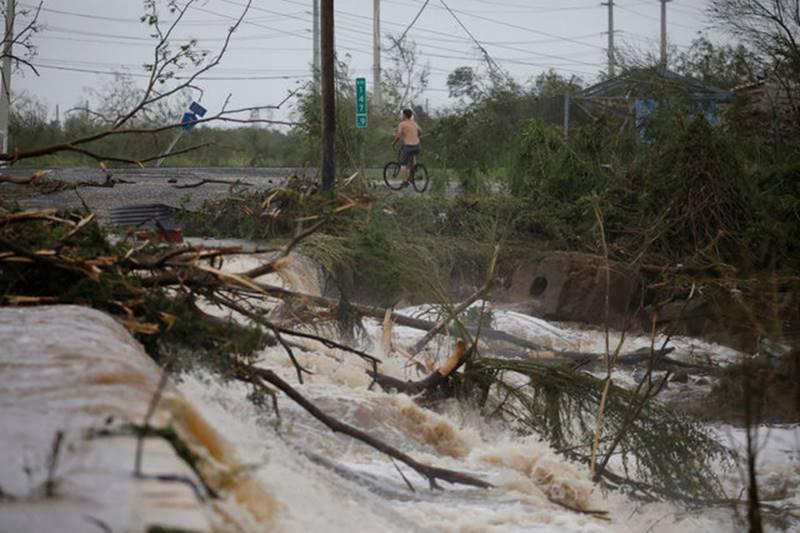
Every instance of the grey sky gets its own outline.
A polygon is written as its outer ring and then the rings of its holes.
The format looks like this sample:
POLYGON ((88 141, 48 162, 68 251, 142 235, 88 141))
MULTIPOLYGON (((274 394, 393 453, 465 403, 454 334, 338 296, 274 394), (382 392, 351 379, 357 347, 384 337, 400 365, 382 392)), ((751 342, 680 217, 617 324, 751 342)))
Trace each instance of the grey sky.
MULTIPOLYGON (((34 37, 39 49, 34 63, 40 68, 40 78, 28 73, 13 80, 14 91, 24 90, 46 101, 53 113, 57 103, 63 112, 85 98, 84 87, 100 86, 112 77, 108 73, 123 70, 135 75, 144 74, 142 65, 151 60, 153 41, 146 26, 138 21, 143 11, 142 0, 45 0, 41 17, 42 31, 34 37)), ((522 83, 551 67, 565 75, 575 75, 591 82, 606 65, 607 9, 597 0, 445 0, 472 34, 504 69, 522 83)), ((311 24, 311 0, 255 0, 245 23, 233 38, 233 44, 221 64, 200 83, 205 91, 203 103, 213 111, 221 105, 228 93, 232 93, 231 107, 257 106, 278 103, 288 91, 309 78, 312 53, 311 24)), ((416 41, 422 61, 431 66, 430 85, 423 97, 433 108, 449 104, 445 82, 450 71, 461 65, 478 66, 482 53, 438 0, 432 0, 407 37, 416 41)), ((348 55, 353 75, 366 77, 371 87, 372 42, 372 0, 335 0, 337 51, 348 55)), ((246 0, 202 0, 189 13, 177 35, 182 38, 197 37, 205 49, 217 50, 228 26, 241 11, 246 0)), ((660 5, 659 0, 616 0, 615 21, 618 43, 627 43, 653 50, 658 48, 660 5)), ((685 47, 709 24, 703 12, 707 0, 673 0, 668 4, 669 44, 685 47)), ((381 0, 382 33, 398 36, 414 17, 424 0, 381 0)), ((17 0, 20 6, 30 7, 36 0, 17 0)), ((280 111, 273 118, 287 118, 287 111, 280 111)))

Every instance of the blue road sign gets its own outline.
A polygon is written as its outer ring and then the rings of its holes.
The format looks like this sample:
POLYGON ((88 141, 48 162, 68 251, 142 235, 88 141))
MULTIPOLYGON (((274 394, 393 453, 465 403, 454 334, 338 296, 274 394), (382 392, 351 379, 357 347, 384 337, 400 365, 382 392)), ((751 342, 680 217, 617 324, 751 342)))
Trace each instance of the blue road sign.
POLYGON ((183 128, 188 131, 194 128, 196 124, 194 123, 198 120, 198 116, 193 113, 188 112, 183 115, 181 123, 183 124, 183 128))
POLYGON ((192 103, 189 108, 191 112, 200 117, 204 117, 206 115, 207 111, 203 106, 196 102, 192 102, 192 103))

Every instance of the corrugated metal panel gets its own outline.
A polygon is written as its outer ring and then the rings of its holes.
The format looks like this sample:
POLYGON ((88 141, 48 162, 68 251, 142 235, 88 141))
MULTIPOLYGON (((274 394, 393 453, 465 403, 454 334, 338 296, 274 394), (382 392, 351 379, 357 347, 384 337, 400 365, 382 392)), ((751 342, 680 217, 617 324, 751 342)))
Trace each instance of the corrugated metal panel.
POLYGON ((142 227, 147 228, 151 228, 156 226, 156 220, 162 226, 166 228, 174 228, 179 226, 175 220, 175 208, 162 204, 145 204, 143 205, 138 205, 118 207, 110 209, 110 218, 113 225, 142 227))

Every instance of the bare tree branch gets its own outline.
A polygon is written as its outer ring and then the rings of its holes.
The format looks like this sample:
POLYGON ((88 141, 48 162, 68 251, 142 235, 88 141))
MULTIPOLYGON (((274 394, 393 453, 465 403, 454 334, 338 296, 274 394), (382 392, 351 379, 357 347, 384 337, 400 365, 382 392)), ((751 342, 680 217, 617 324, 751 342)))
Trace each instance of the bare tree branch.
POLYGON ((427 465, 419 462, 398 449, 354 427, 344 423, 329 416, 278 376, 271 370, 248 366, 240 365, 240 378, 251 382, 253 374, 259 379, 271 384, 283 392, 318 420, 335 432, 342 433, 362 442, 389 456, 406 464, 427 480, 432 488, 440 488, 436 480, 482 488, 490 488, 494 485, 469 474, 427 465))
MULTIPOLYGON (((195 80, 219 64, 229 48, 233 35, 241 25, 250 9, 253 0, 248 0, 232 26, 228 29, 222 46, 210 61, 205 61, 208 52, 197 52, 195 48, 197 43, 193 40, 178 47, 177 51, 170 51, 170 41, 182 21, 197 0, 189 0, 182 4, 171 1, 169 5, 175 12, 175 16, 166 29, 161 29, 156 0, 147 0, 144 5, 150 11, 141 19, 154 28, 157 41, 154 50, 153 62, 148 68, 150 75, 141 97, 129 108, 113 119, 85 109, 111 126, 85 136, 65 142, 28 150, 16 150, 0 155, 0 161, 12 162, 63 152, 77 153, 97 160, 140 165, 144 163, 193 151, 209 145, 196 146, 179 151, 141 159, 103 154, 81 146, 109 137, 123 135, 152 134, 212 122, 223 122, 235 124, 250 124, 254 123, 293 126, 298 124, 291 121, 245 118, 236 115, 261 109, 279 109, 300 90, 291 91, 279 104, 272 106, 257 106, 228 110, 226 102, 221 111, 211 116, 197 119, 188 123, 177 122, 155 127, 128 127, 133 119, 154 105, 186 89, 196 88, 195 80), (196 67, 187 77, 178 78, 174 72, 189 66, 196 67), (180 80, 163 91, 156 89, 172 80, 180 80)), ((16 38, 34 31, 39 9, 34 17, 16 38)))

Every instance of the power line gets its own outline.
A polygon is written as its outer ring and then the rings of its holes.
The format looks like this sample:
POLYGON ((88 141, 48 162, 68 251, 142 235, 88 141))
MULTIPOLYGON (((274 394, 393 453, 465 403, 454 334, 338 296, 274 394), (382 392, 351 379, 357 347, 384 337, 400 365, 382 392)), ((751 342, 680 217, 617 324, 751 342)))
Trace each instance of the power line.
MULTIPOLYGON (((440 36, 449 38, 452 42, 465 41, 469 41, 467 38, 453 39, 453 35, 448 33, 433 29, 416 26, 417 30, 423 31, 427 34, 440 36)), ((370 24, 372 20, 371 17, 341 10, 336 10, 335 12, 338 16, 342 16, 370 21, 370 24)), ((384 24, 397 27, 404 28, 405 24, 388 21, 385 21, 384 24)), ((284 2, 295 5, 304 5, 297 0, 280 0, 284 2)), ((429 35, 427 38, 433 40, 429 35)))
POLYGON ((673 4, 672 9, 682 12, 686 14, 695 15, 693 16, 701 15, 706 16, 707 12, 702 8, 698 8, 694 6, 688 5, 677 4, 673 4))
POLYGON ((498 65, 496 63, 492 58, 488 52, 456 15, 445 2, 444 0, 439 0, 442 4, 452 16, 461 27, 474 42, 479 49, 483 54, 490 68, 500 70, 498 65))
MULTIPOLYGON (((119 23, 133 24, 142 25, 143 23, 139 20, 134 20, 130 18, 114 17, 104 16, 78 12, 60 10, 43 6, 41 9, 42 12, 87 19, 119 23)), ((182 20, 180 25, 191 26, 217 26, 227 24, 226 22, 218 21, 204 21, 182 20)), ((296 18, 297 12, 290 14, 280 14, 279 16, 286 18, 296 18)), ((38 6, 27 4, 19 4, 25 7, 37 10, 38 6)), ((266 20, 266 16, 262 18, 251 18, 250 21, 254 22, 262 20, 266 20)), ((174 21, 165 19, 159 21, 165 24, 169 24, 174 21)))
MULTIPOLYGON (((294 33, 281 29, 268 26, 258 23, 249 21, 245 19, 241 23, 264 29, 266 29, 291 36, 304 37, 311 40, 311 38, 307 36, 297 35, 294 33)), ((202 12, 226 18, 232 21, 237 21, 238 17, 227 15, 196 6, 192 9, 202 12)), ((299 17, 291 17, 304 21, 302 22, 307 22, 306 20, 299 17)), ((227 0, 221 0, 230 3, 234 3, 227 0)))
MULTIPOLYGON (((622 10, 638 16, 644 18, 656 21, 661 21, 658 17, 646 14, 618 4, 615 4, 616 7, 622 10)), ((670 22, 669 25, 686 29, 693 30, 697 30, 697 28, 673 22, 670 22)))
MULTIPOLYGON (((77 67, 69 67, 58 65, 51 65, 37 62, 32 64, 38 68, 52 70, 75 72, 102 75, 121 75, 134 78, 142 78, 149 79, 151 75, 143 73, 133 73, 117 71, 108 71, 77 67)), ((311 75, 284 75, 262 76, 227 76, 223 77, 211 76, 201 76, 193 79, 201 81, 250 81, 267 80, 290 79, 307 79, 312 76, 311 75)), ((192 79, 191 77, 185 77, 177 76, 171 79, 178 80, 178 81, 192 79)))
MULTIPOLYGON (((50 35, 37 35, 37 40, 50 41, 60 41, 74 43, 85 43, 105 45, 123 46, 144 48, 153 49, 153 42, 118 41, 97 39, 83 39, 72 37, 61 37, 50 35)), ((231 48, 237 51, 307 51, 308 47, 262 47, 236 46, 232 43, 231 48)), ((201 43, 206 41, 205 38, 197 41, 201 43)))
POLYGON ((425 9, 429 4, 429 0, 425 0, 424 4, 422 6, 419 10, 414 18, 411 22, 406 28, 401 35, 397 40, 397 42, 401 42, 405 37, 408 32, 414 25, 422 14, 425 9))
MULTIPOLYGON (((98 41, 103 44, 112 43, 123 45, 135 45, 145 47, 152 46, 153 40, 147 37, 84 31, 76 29, 57 26, 49 26, 48 31, 55 33, 60 33, 68 35, 81 35, 85 36, 107 38, 109 41, 98 41)), ((265 40, 269 38, 279 38, 287 32, 281 32, 265 35, 237 35, 234 40, 234 47, 238 42, 252 40, 265 40)), ((531 52, 517 47, 497 43, 492 43, 499 48, 530 53, 543 57, 565 61, 574 61, 568 57, 531 52)), ((425 44, 426 40, 420 40, 426 47, 441 51, 459 53, 464 50, 450 48, 434 44, 425 44)), ((368 32, 340 24, 341 29, 350 33, 367 36, 372 34, 368 32)), ((349 42, 355 46, 361 46, 365 44, 355 39, 340 36, 340 41, 349 42)), ((225 38, 201 38, 198 42, 222 42, 225 38)), ((344 50, 355 53, 366 53, 359 49, 343 48, 344 50)), ((259 48, 251 47, 250 50, 285 50, 272 48, 259 48)), ((292 36, 308 40, 309 36, 293 33, 292 36)), ((46 39, 59 39, 58 37, 45 34, 40 37, 46 39)), ((550 40, 541 40, 528 42, 532 43, 544 42, 550 40)), ((578 61, 573 63, 586 65, 589 63, 578 61)), ((462 59, 463 57, 449 56, 454 59, 462 59)), ((236 47, 243 50, 249 49, 244 47, 236 47)), ((179 37, 175 38, 179 41, 183 39, 179 37)), ((73 38, 69 40, 77 40, 73 38)))
MULTIPOLYGON (((133 23, 140 24, 140 22, 132 20, 128 18, 112 17, 64 11, 43 6, 42 5, 41 12, 50 13, 75 17, 106 21, 126 23, 133 23)), ((22 6, 32 9, 36 9, 39 7, 34 5, 21 3, 22 6)))
MULTIPOLYGON (((475 1, 483 6, 489 5, 501 7, 522 8, 529 8, 552 9, 559 9, 554 6, 532 6, 531 3, 524 4, 505 2, 501 2, 485 0, 479 0, 475 1)), ((593 6, 597 6, 594 3, 593 6)))
MULTIPOLYGON (((564 61, 573 64, 591 66, 597 66, 597 63, 590 63, 582 61, 574 61, 568 57, 549 54, 540 53, 504 45, 498 44, 496 47, 533 54, 542 57, 564 61)), ((473 59, 468 57, 437 54, 421 51, 419 55, 448 59, 473 59)), ((476 44, 483 53, 488 53, 482 43, 476 39, 462 23, 461 24, 466 33, 470 36, 470 40, 476 44)), ((369 17, 354 14, 344 11, 337 10, 336 13, 349 17, 361 19, 368 19, 369 17)), ((505 59, 501 61, 510 61, 516 64, 521 64, 533 66, 544 66, 540 63, 526 63, 518 59, 505 59)), ((437 50, 456 52, 462 52, 462 50, 457 50, 449 49, 440 45, 426 45, 437 50)), ((358 33, 371 36, 370 32, 349 28, 344 29, 353 33, 358 33)), ((429 32, 445 35, 452 37, 452 35, 437 31, 428 31, 421 29, 419 30, 429 32)), ((349 49, 349 51, 359 53, 368 53, 358 49, 349 49)), ((563 41, 564 37, 556 36, 551 40, 558 41, 563 41)), ((365 44, 351 39, 351 42, 355 42, 357 46, 365 46, 365 44)), ((237 2, 230 0, 224 0, 228 3, 239 5, 237 2)), ((296 1, 288 0, 282 0, 287 3, 296 4, 296 1)), ((585 71, 573 71, 583 74, 589 74, 585 71)), ((461 22, 456 15, 454 18, 460 23, 461 22)), ((394 23, 397 27, 401 24, 394 23)), ((445 40, 453 41, 452 38, 445 40)), ((337 26, 341 26, 340 22, 337 26)))
MULTIPOLYGON (((290 15, 285 13, 279 12, 261 7, 251 5, 250 8, 256 11, 267 13, 283 17, 292 18, 308 22, 308 20, 296 15, 290 15)), ((245 7, 245 4, 239 2, 235 2, 231 0, 217 0, 230 5, 234 5, 238 7, 245 7)))
MULTIPOLYGON (((455 38, 453 34, 435 30, 427 30, 414 25, 415 29, 420 31, 424 34, 420 40, 426 48, 431 50, 431 53, 419 52, 423 56, 445 59, 464 60, 476 60, 478 57, 468 57, 463 54, 464 49, 449 48, 438 43, 443 42, 473 42, 478 45, 478 50, 485 51, 485 46, 489 45, 507 49, 565 61, 571 64, 594 66, 596 64, 580 61, 574 61, 571 57, 557 56, 550 56, 508 45, 519 44, 537 44, 547 42, 561 42, 566 39, 560 36, 553 36, 546 39, 523 41, 478 41, 476 37, 467 31, 470 38, 455 38), (437 51, 454 52, 454 55, 444 54, 436 54, 437 51)), ((72 35, 80 35, 110 39, 110 42, 126 46, 145 46, 145 43, 152 43, 152 39, 118 34, 98 33, 62 28, 60 32, 72 35)), ((279 37, 289 32, 253 22, 249 20, 251 26, 278 31, 266 35, 236 36, 233 42, 252 40, 252 41, 279 37)), ((69 70, 94 74, 113 74, 113 72, 63 64, 57 65, 42 61, 45 67, 54 70, 69 70)), ((229 76, 207 77, 202 79, 237 80, 282 79, 301 79, 309 76, 283 76, 229 76)), ((542 67, 548 66, 542 63, 537 63, 525 57, 517 57, 501 58, 491 58, 496 63, 542 67)), ((347 51, 356 54, 370 55, 362 49, 362 44, 359 40, 342 35, 341 39, 343 43, 354 43, 355 48, 339 47, 343 52, 347 51)), ((253 6, 254 11, 263 11, 273 15, 308 23, 308 18, 292 13, 283 13, 253 6)), ((346 34, 354 35, 370 35, 370 33, 345 24, 338 24, 346 34)), ((203 12, 233 20, 233 18, 225 14, 211 10, 203 9, 203 12)), ((366 19, 370 18, 350 13, 344 11, 345 18, 366 19)), ((310 37, 301 33, 290 33, 291 36, 309 41, 310 37)), ((448 74, 451 70, 432 67, 432 71, 448 74)), ((237 5, 244 5, 235 1, 229 0, 223 0, 226 4, 237 5)), ((583 74, 592 74, 585 71, 571 70, 583 74)), ((137 74, 136 77, 145 77, 145 74, 137 74)), ((570 71, 566 67, 558 70, 570 71)), ((394 26, 405 27, 401 23, 394 26)), ((569 40, 578 40, 575 38, 565 38, 569 40)), ((253 51, 260 48, 250 47, 253 51)), ((204 38, 200 41, 212 41, 204 38)), ((593 37, 593 33, 585 37, 593 37)), ((260 50, 270 50, 261 47, 260 50)), ((550 66, 557 66, 554 62, 550 66)), ((296 4, 298 2, 286 2, 296 4)), ((58 31, 57 25, 54 29, 58 31)))
MULTIPOLYGON (((556 42, 566 41, 575 43, 592 48, 601 50, 604 48, 577 40, 583 36, 575 37, 566 37, 538 31, 515 25, 509 25, 512 27, 518 28, 531 33, 543 35, 552 39, 556 42)), ((452 34, 426 28, 415 26, 416 29, 427 34, 442 35, 448 37, 446 40, 452 40, 452 34)), ((341 10, 336 10, 336 14, 353 18, 370 20, 370 18, 362 15, 356 14, 341 10)), ((542 54, 534 52, 528 52, 544 57, 561 60, 569 61, 569 59, 562 56, 547 54, 542 54)), ((295 5, 304 5, 296 0, 280 0, 284 2, 295 5)), ((402 24, 397 23, 385 22, 389 25, 404 27, 402 24)), ((482 17, 476 17, 483 19, 508 25, 509 24, 482 17)), ((425 39, 434 40, 434 38, 426 34, 425 39)), ((230 3, 239 5, 232 0, 225 0, 230 3)), ((455 9, 454 13, 463 13, 465 12, 455 9)), ((436 5, 437 9, 444 10, 445 8, 436 5)), ((505 48, 502 44, 495 45, 500 48, 505 48)), ((461 39, 469 41, 471 39, 461 39)), ((436 45, 427 45, 431 47, 436 45)), ((258 10, 258 8, 253 9, 258 10)), ((368 34, 368 32, 363 33, 368 34)))
POLYGON ((557 35, 550 33, 537 30, 500 20, 487 17, 481 15, 477 15, 467 11, 455 9, 450 11, 470 17, 489 22, 503 26, 512 28, 527 32, 554 38, 562 41, 575 43, 576 44, 603 50, 603 47, 591 44, 567 37, 557 35))
MULTIPOLYGON (((65 28, 54 27, 51 30, 71 34, 105 37, 117 39, 125 39, 145 46, 153 40, 143 37, 130 36, 122 35, 115 35, 93 32, 87 32, 65 28)), ((237 36, 235 41, 240 41, 250 39, 255 39, 259 40, 269 37, 277 37, 278 35, 272 34, 268 36, 237 36)), ((425 55, 432 57, 440 57, 446 59, 474 59, 470 57, 456 56, 450 56, 442 54, 433 54, 429 53, 425 55)), ((589 63, 578 61, 574 61, 568 57, 558 56, 549 56, 576 64, 587 64, 589 63)), ((431 48, 451 52, 461 52, 461 50, 456 50, 436 45, 427 45, 431 48)), ((368 32, 362 32, 358 30, 350 28, 345 28, 348 32, 368 35, 368 32)), ((348 40, 356 46, 362 46, 361 41, 344 38, 343 40, 348 40)), ((366 53, 359 49, 351 49, 345 48, 345 50, 355 53, 366 53)), ((511 58, 507 61, 513 61, 520 64, 522 60, 519 58, 511 58)), ((529 51, 509 46, 508 49, 519 51, 528 52, 529 51)), ((216 16, 225 16, 214 12, 210 12, 216 16)), ((445 72, 449 72, 448 70, 442 69, 436 69, 445 72)), ((119 43, 125 45, 130 45, 133 43, 119 43)), ((540 66, 540 64, 529 63, 532 65, 540 66)), ((236 2, 227 2, 237 5, 236 2)), ((305 19, 299 18, 299 20, 305 21, 305 19)), ((538 54, 545 56, 547 54, 538 54)), ((278 14, 280 12, 272 12, 278 14)))
MULTIPOLYGON (((87 31, 71 28, 67 28, 59 26, 47 25, 46 32, 51 32, 72 35, 79 35, 91 37, 101 37, 116 40, 120 40, 144 42, 154 44, 154 39, 150 37, 119 34, 113 34, 87 31)), ((237 35, 235 40, 240 41, 249 41, 262 40, 279 36, 274 33, 266 35, 237 35)), ((198 38, 197 41, 214 41, 223 42, 225 38, 198 38)), ((175 36, 174 41, 187 41, 194 38, 188 37, 175 36)), ((281 31, 280 35, 284 35, 288 32, 281 31)), ((300 36, 296 34, 289 34, 293 36, 300 36)))
MULTIPOLYGON (((140 69, 141 65, 134 65, 81 60, 46 57, 39 57, 38 60, 51 64, 85 67, 99 67, 113 69, 120 69, 124 70, 131 69, 140 69)), ((278 68, 274 69, 264 68, 215 68, 213 72, 235 74, 255 73, 270 72, 279 72, 284 74, 300 72, 306 72, 306 69, 278 68)))
MULTIPOLYGON (((515 4, 499 4, 491 3, 491 5, 495 5, 516 8, 515 10, 499 10, 495 9, 483 10, 470 10, 471 13, 484 13, 511 14, 530 13, 534 14, 567 11, 579 11, 593 9, 597 9, 597 4, 587 4, 580 6, 567 7, 545 6, 526 6, 515 4)), ((399 5, 411 5, 406 3, 395 0, 387 0, 387 2, 399 5)), ((485 6, 488 2, 482 2, 485 6)))

